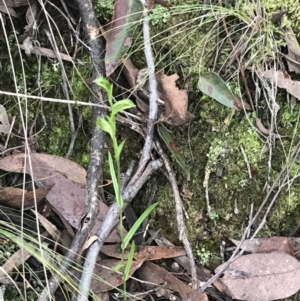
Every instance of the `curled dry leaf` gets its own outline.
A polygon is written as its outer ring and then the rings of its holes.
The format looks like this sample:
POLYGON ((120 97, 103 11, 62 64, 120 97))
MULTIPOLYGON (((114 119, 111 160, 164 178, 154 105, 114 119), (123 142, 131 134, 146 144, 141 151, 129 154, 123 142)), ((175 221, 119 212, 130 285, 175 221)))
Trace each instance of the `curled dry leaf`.
POLYGON ((0 133, 7 134, 8 134, 11 126, 8 117, 7 112, 4 106, 2 105, 0 105, 0 133))
MULTIPOLYGON (((134 256, 135 261, 136 260, 147 260, 147 261, 164 259, 168 258, 172 258, 186 255, 186 253, 183 247, 169 246, 138 246, 134 256)), ((107 255, 108 256, 116 258, 121 259, 122 256, 121 251, 119 245, 105 245, 101 248, 101 252, 107 255)), ((129 251, 125 253, 125 255, 124 259, 128 259, 127 258, 129 251)))
POLYGON ((292 29, 290 28, 284 33, 284 38, 287 44, 288 52, 288 56, 286 56, 288 65, 289 71, 294 72, 298 74, 300 73, 300 47, 297 39, 292 29))
POLYGON ((270 136, 268 135, 272 135, 275 139, 279 139, 284 137, 278 134, 273 133, 273 134, 269 131, 271 130, 266 129, 259 118, 256 118, 256 125, 260 132, 264 134, 270 136))
MULTIPOLYGON (((288 254, 280 252, 274 252, 270 253, 258 253, 242 256, 241 256, 234 261, 224 273, 224 277, 219 279, 226 285, 233 299, 257 301, 264 300, 264 301, 288 298, 290 296, 296 293, 300 288, 299 278, 300 276, 300 264, 298 260, 292 256, 288 254)), ((226 263, 217 268, 214 272, 218 273, 224 266, 226 263)))
POLYGON ((157 80, 160 86, 165 98, 165 112, 164 117, 167 123, 171 124, 176 126, 181 125, 191 120, 192 117, 190 113, 187 112, 188 102, 188 95, 185 89, 181 90, 176 86, 176 82, 179 77, 176 73, 170 76, 165 75, 163 71, 159 71, 156 75, 157 80))
MULTIPOLYGON (((80 165, 65 158, 48 154, 38 153, 31 153, 30 156, 20 152, 19 154, 5 157, 0 160, 0 169, 15 172, 25 172, 31 175, 34 181, 40 181, 47 185, 55 184, 48 194, 47 199, 52 206, 75 228, 78 229, 81 219, 84 215, 85 186, 86 172, 80 165), (24 161, 31 159, 33 173, 32 174, 28 164, 26 164, 27 170, 24 171, 24 161)), ((100 200, 100 213, 96 220, 96 222, 91 234, 94 234, 99 227, 109 208, 100 200)), ((111 233, 106 242, 119 242, 120 238, 117 230, 115 228, 111 233)))
MULTIPOLYGON (((30 51, 29 53, 28 40, 25 45, 19 45, 22 50, 25 50, 26 54, 33 54, 45 56, 49 58, 56 59, 57 59, 57 55, 56 54, 53 50, 41 47, 34 47, 30 46, 30 51)), ((73 58, 68 55, 59 52, 59 55, 61 59, 66 61, 73 62, 73 58)))
POLYGON ((286 89, 286 91, 299 100, 300 100, 300 82, 298 81, 291 80, 290 76, 285 72, 279 71, 277 71, 273 69, 266 71, 262 74, 264 78, 268 79, 271 81, 280 88, 286 89))
POLYGON ((0 189, 0 204, 7 206, 7 207, 19 209, 23 208, 27 209, 33 207, 44 199, 50 190, 54 185, 55 184, 53 184, 49 185, 44 187, 45 188, 35 189, 35 192, 33 191, 24 190, 20 188, 10 187, 5 187, 0 189), (22 202, 23 196, 24 194, 24 202, 22 202), (35 200, 35 196, 36 198, 36 203, 35 200))
POLYGON ((144 289, 153 289, 156 283, 159 285, 163 283, 167 284, 165 288, 177 292, 181 295, 183 301, 193 297, 193 301, 208 301, 208 296, 204 293, 197 293, 191 288, 187 285, 171 274, 171 273, 155 264, 151 262, 147 261, 142 266, 137 272, 139 279, 149 282, 147 283, 143 283, 144 289), (148 283, 154 283, 153 284, 148 283))

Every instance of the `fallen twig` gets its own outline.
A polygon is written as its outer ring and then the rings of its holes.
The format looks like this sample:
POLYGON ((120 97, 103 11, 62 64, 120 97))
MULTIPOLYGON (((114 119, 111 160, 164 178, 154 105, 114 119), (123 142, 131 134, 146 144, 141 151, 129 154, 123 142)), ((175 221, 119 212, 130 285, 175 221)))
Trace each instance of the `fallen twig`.
POLYGON ((183 206, 178 187, 175 175, 168 158, 165 154, 159 142, 156 140, 156 148, 162 159, 164 163, 172 189, 175 202, 176 216, 177 220, 177 224, 179 235, 179 239, 182 240, 184 247, 188 257, 191 269, 191 273, 193 285, 193 288, 196 289, 198 288, 198 284, 196 266, 195 261, 190 243, 187 237, 183 214, 183 206))
MULTIPOLYGON (((98 195, 99 177, 103 161, 104 132, 100 128, 96 126, 96 117, 105 115, 105 110, 99 107, 93 107, 93 128, 90 159, 87 175, 85 202, 85 214, 81 221, 81 227, 77 232, 73 240, 69 250, 64 260, 61 264, 61 270, 63 271, 68 268, 88 234, 93 227, 97 216, 99 212, 99 204, 98 195)), ((79 9, 85 30, 88 36, 91 53, 90 53, 93 66, 93 79, 104 75, 104 49, 103 42, 99 33, 99 24, 93 9, 92 2, 86 1, 78 1, 79 9)), ((60 279, 59 275, 53 275, 50 280, 47 287, 43 291, 39 297, 38 301, 44 301, 49 299, 54 293, 58 286, 60 279)), ((94 104, 101 104, 105 103, 105 98, 95 83, 93 86, 93 96, 92 100, 94 104)))

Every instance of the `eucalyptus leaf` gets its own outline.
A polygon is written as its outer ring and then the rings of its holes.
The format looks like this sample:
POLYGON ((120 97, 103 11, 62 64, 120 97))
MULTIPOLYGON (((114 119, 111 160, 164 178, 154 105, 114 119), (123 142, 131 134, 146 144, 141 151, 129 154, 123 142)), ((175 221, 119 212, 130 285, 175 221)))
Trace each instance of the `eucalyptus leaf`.
POLYGON ((227 86, 226 84, 218 74, 214 72, 206 72, 201 75, 199 79, 198 86, 201 91, 205 94, 209 96, 217 101, 222 104, 230 108, 235 108, 234 103, 234 96, 233 94, 227 86))
POLYGON ((130 47, 132 43, 132 37, 133 33, 140 21, 144 7, 141 0, 116 0, 114 7, 113 18, 111 23, 111 27, 106 36, 106 54, 105 59, 106 75, 108 76, 112 74, 118 65, 120 61, 126 53, 130 47))

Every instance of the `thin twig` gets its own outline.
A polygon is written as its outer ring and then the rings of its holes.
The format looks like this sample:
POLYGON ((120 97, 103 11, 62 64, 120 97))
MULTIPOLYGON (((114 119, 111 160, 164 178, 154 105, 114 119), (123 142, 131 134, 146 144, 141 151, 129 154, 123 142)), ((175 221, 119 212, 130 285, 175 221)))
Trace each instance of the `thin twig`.
POLYGON ((145 140, 144 146, 140 160, 140 166, 146 166, 146 165, 150 158, 150 154, 153 146, 153 138, 155 122, 157 120, 158 108, 158 98, 157 83, 155 75, 155 65, 151 45, 150 30, 147 5, 145 0, 140 0, 144 6, 143 15, 143 29, 144 45, 144 49, 145 57, 147 62, 149 81, 149 89, 150 93, 149 102, 149 111, 147 127, 147 132, 145 140))
POLYGON ((186 230, 184 222, 183 210, 183 206, 175 175, 168 158, 165 154, 159 142, 156 140, 156 148, 164 163, 172 189, 175 202, 177 224, 179 235, 179 239, 182 240, 191 268, 191 273, 193 286, 194 290, 198 288, 198 284, 196 266, 195 261, 190 243, 187 237, 186 230))

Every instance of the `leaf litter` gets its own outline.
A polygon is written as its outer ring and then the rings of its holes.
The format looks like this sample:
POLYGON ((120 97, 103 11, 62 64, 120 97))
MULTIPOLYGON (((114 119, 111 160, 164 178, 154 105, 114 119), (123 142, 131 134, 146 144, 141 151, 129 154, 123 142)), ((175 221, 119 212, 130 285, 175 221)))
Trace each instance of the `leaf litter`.
MULTIPOLYGON (((59 211, 62 216, 75 228, 78 229, 81 219, 84 214, 85 184, 86 172, 84 168, 72 161, 58 156, 40 153, 30 153, 30 158, 32 166, 33 174, 31 174, 28 161, 29 157, 23 153, 18 154, 5 157, 0 160, 0 169, 11 172, 23 172, 26 159, 26 169, 24 172, 30 175, 36 183, 40 182, 44 185, 54 185, 47 195, 48 202, 59 211)), ((96 232, 105 216, 108 209, 107 205, 100 201, 100 213, 96 220, 96 223, 92 231, 92 234, 96 232)), ((108 238, 107 242, 119 242, 120 238, 117 230, 113 230, 108 238)))

